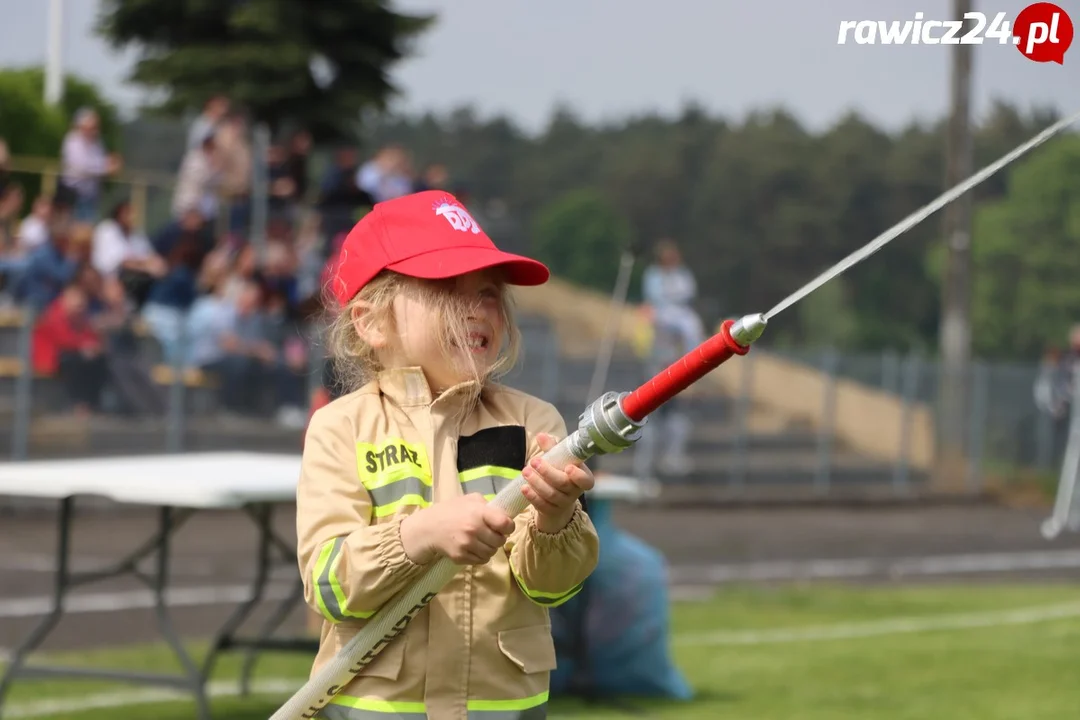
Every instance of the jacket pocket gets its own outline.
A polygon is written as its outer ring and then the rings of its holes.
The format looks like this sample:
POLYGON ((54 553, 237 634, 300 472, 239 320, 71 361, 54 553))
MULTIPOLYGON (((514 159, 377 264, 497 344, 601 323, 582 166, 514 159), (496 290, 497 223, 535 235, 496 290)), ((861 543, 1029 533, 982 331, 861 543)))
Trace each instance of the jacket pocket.
POLYGON ((498 634, 498 645, 502 654, 523 672, 529 674, 550 671, 556 669, 556 653, 550 627, 546 625, 539 625, 501 631, 498 634))
MULTIPOLYGON (((394 681, 398 679, 404 662, 407 639, 405 635, 399 635, 379 652, 373 660, 358 673, 356 677, 376 677, 394 681)), ((335 640, 335 654, 340 653, 345 645, 360 631, 356 628, 346 627, 339 625, 334 628, 335 640)))

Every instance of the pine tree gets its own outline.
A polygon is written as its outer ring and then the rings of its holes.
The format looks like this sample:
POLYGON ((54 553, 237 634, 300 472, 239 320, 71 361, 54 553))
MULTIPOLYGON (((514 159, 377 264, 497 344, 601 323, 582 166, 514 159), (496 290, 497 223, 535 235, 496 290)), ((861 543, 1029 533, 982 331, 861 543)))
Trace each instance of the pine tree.
POLYGON ((137 47, 141 54, 128 80, 154 91, 162 98, 156 109, 173 114, 197 110, 214 94, 223 93, 275 132, 287 124, 305 127, 319 140, 352 136, 365 110, 382 108, 397 91, 388 78, 388 67, 408 55, 408 44, 433 22, 434 17, 405 15, 393 12, 385 0, 104 0, 96 29, 116 50, 137 47))

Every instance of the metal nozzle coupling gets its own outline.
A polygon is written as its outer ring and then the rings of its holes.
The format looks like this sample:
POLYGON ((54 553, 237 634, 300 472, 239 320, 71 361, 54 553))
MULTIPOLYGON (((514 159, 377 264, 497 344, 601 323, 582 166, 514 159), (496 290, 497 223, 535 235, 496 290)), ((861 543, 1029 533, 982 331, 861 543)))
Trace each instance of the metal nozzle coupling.
MULTIPOLYGON (((607 392, 590 405, 579 417, 579 426, 575 435, 585 442, 585 447, 580 448, 587 456, 619 452, 632 446, 640 437, 646 421, 636 422, 627 417, 622 411, 621 400, 630 393, 607 392)), ((582 457, 574 448, 575 455, 582 457)))
POLYGON ((763 333, 767 325, 767 320, 763 314, 758 313, 744 316, 736 321, 730 328, 730 334, 732 338, 742 346, 749 346, 759 338, 763 333))

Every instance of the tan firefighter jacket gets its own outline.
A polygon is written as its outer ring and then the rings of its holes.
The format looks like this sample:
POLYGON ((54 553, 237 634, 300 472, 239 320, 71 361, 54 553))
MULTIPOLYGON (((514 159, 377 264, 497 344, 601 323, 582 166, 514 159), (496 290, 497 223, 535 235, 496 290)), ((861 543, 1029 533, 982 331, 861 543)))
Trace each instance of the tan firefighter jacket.
MULTIPOLYGON (((426 567, 413 564, 403 551, 398 528, 402 518, 429 505, 466 493, 480 492, 490 499, 540 451, 534 436, 543 431, 561 439, 567 430, 555 407, 521 392, 495 384, 485 388, 474 409, 463 412, 463 396, 442 396, 433 402, 424 374, 417 368, 383 371, 378 379, 315 412, 306 437, 297 497, 298 560, 304 580, 306 601, 325 617, 312 674, 333 657, 381 606, 420 576, 426 567)), ((516 529, 504 549, 483 566, 466 566, 396 638, 318 716, 330 720, 424 720, 537 720, 545 717, 550 673, 556 664, 548 610, 575 595, 598 561, 598 537, 580 504, 572 522, 557 535, 538 532, 532 507, 515 518, 516 529)))

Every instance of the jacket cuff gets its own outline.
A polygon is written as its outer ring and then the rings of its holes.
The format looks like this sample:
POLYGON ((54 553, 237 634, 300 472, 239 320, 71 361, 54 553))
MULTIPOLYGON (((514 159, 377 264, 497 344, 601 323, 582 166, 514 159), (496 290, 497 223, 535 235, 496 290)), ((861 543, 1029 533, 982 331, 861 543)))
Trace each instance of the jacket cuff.
POLYGON ((538 552, 562 549, 574 544, 581 539, 588 527, 586 517, 579 501, 575 505, 574 513, 569 523, 556 533, 547 533, 540 530, 536 524, 537 516, 535 510, 531 513, 527 529, 530 541, 538 552))
POLYGON ((420 574, 428 566, 415 563, 406 553, 401 538, 401 523, 408 515, 402 514, 397 516, 390 522, 375 525, 370 528, 376 536, 377 559, 381 567, 392 577, 409 579, 420 574))

